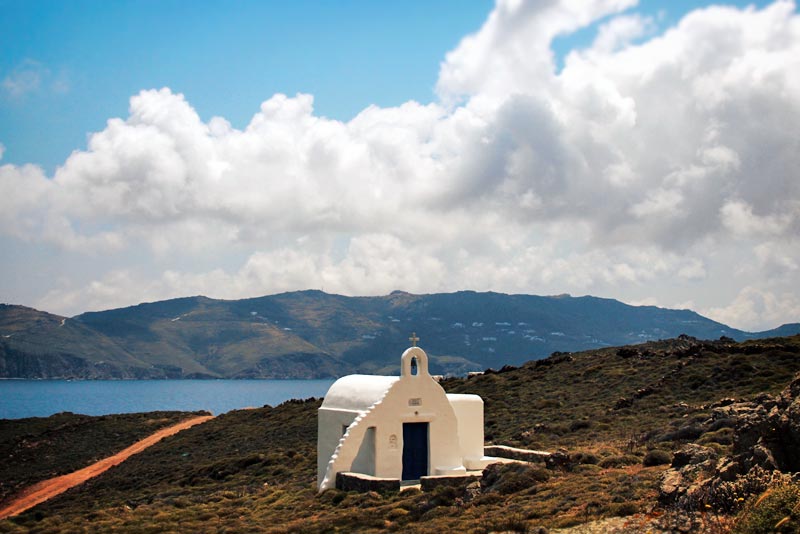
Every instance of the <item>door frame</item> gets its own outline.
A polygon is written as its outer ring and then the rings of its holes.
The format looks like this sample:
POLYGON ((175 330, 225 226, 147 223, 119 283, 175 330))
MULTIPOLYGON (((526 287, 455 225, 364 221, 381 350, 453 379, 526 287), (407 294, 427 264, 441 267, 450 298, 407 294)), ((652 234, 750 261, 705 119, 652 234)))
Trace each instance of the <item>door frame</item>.
POLYGON ((403 422, 403 440, 402 463, 402 480, 415 480, 420 477, 415 476, 419 468, 424 466, 424 472, 419 476, 428 476, 430 468, 430 421, 414 421, 412 422, 403 422), (417 437, 416 443, 408 443, 412 440, 407 440, 406 424, 410 430, 411 425, 424 425, 424 440, 421 435, 417 437), (424 445, 424 454, 414 462, 414 458, 410 458, 413 454, 412 449, 423 449, 419 445, 424 445), (408 463, 412 464, 407 466, 408 463), (424 463, 420 460, 424 460, 424 463))

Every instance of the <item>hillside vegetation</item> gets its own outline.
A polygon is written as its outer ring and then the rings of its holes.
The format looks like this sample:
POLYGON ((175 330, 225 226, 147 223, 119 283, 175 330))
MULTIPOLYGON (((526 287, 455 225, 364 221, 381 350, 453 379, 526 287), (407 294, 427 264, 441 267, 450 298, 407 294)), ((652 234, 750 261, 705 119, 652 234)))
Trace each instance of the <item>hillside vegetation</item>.
MULTIPOLYGON (((710 413, 737 400, 764 399, 781 391, 800 370, 800 336, 737 343, 732 341, 702 342, 687 337, 628 347, 564 354, 467 379, 447 379, 442 385, 450 392, 478 393, 485 400, 487 439, 495 443, 557 451, 553 465, 514 465, 488 469, 481 484, 463 488, 439 488, 431 492, 405 491, 398 494, 350 493, 334 490, 316 494, 316 413, 320 400, 291 401, 276 407, 231 412, 167 439, 83 485, 16 518, 0 522, 0 532, 304 532, 535 532, 540 527, 551 529, 617 516, 629 517, 628 532, 645 532, 656 519, 662 522, 676 514, 673 508, 658 508, 659 484, 675 454, 689 443, 701 444, 703 450, 722 455, 732 453, 739 428, 732 420, 711 420, 710 413)), ((692 531, 727 532, 736 517, 714 508, 706 514, 692 531)), ((791 499, 793 494, 776 490, 777 497, 791 499)), ((748 522, 762 517, 751 512, 748 522)), ((790 518, 784 525, 797 528, 790 518)))
POLYGON ((94 417, 66 412, 43 418, 9 419, 0 419, 0 504, 19 490, 42 480, 73 472, 101 459, 110 456, 158 430, 172 425, 200 414, 200 412, 163 412, 109 415, 94 417))
MULTIPOLYGON (((630 306, 614 300, 590 297, 511 295, 465 291, 449 294, 416 295, 400 292, 378 297, 346 297, 315 291, 303 291, 228 302, 202 297, 176 299, 66 318, 18 306, 0 305, 0 377, 39 378, 325 378, 356 372, 391 374, 412 330, 417 332, 425 344, 434 374, 462 375, 470 371, 539 359, 555 351, 572 351, 621 345, 679 336, 682 332, 705 340, 726 336, 741 340, 771 336, 771 331, 753 334, 733 329, 687 310, 671 310, 648 306, 630 306)), ((800 324, 781 326, 781 336, 800 332, 800 324)))
POLYGON ((729 341, 704 342, 685 336, 677 339, 573 354, 556 354, 547 359, 529 362, 520 367, 467 379, 449 379, 442 384, 450 392, 477 392, 483 397, 485 404, 485 439, 528 448, 584 447, 598 441, 653 440, 671 436, 671 427, 687 427, 708 416, 710 404, 721 398, 746 398, 762 393, 776 393, 788 384, 800 369, 800 337, 751 341, 740 343, 729 341))

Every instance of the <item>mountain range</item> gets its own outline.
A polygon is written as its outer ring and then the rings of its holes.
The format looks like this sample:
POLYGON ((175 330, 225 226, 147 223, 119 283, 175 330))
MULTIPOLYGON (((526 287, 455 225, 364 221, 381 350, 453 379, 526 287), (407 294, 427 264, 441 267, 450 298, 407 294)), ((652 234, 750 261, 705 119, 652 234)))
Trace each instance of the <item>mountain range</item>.
POLYGON ((686 335, 702 339, 730 338, 742 340, 800 333, 800 323, 789 324, 770 331, 753 333, 735 329, 690 311, 628 305, 612 299, 592 297, 513 295, 464 291, 453 293, 418 295, 397 291, 382 297, 349 297, 308 290, 240 300, 220 300, 199 296, 162 301, 106 311, 85 313, 68 318, 18 305, 0 305, 0 378, 68 378, 83 379, 134 378, 318 378, 342 376, 353 372, 395 374, 399 354, 410 345, 409 336, 415 331, 431 360, 432 373, 457 374, 544 358, 554 352, 567 352, 631 344, 686 335))

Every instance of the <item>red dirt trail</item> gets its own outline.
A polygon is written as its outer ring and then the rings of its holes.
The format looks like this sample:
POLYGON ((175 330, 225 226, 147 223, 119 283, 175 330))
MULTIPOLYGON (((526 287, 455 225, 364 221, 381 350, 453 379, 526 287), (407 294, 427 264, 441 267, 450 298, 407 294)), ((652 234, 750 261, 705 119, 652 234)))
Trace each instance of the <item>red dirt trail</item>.
POLYGON ((37 483, 25 489, 0 508, 0 520, 17 515, 90 479, 123 462, 131 456, 138 453, 155 444, 164 438, 196 425, 206 422, 215 416, 199 416, 160 430, 128 447, 120 452, 77 471, 37 483))

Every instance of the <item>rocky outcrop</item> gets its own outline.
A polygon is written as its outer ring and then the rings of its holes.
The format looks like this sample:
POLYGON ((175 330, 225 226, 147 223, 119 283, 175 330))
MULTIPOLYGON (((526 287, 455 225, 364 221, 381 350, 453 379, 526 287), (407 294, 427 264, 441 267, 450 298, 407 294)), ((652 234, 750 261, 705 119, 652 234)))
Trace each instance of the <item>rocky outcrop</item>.
POLYGON ((777 396, 763 394, 752 401, 741 402, 725 399, 714 406, 711 417, 703 426, 712 429, 721 425, 735 428, 732 456, 719 458, 713 449, 690 443, 675 454, 671 468, 662 475, 659 500, 663 504, 690 507, 724 497, 725 484, 737 484, 744 487, 752 486, 753 493, 776 477, 800 473, 800 374, 777 396))
POLYGON ((743 473, 756 466, 769 470, 776 470, 787 473, 800 472, 800 374, 778 396, 763 395, 752 402, 732 404, 714 409, 712 418, 728 418, 736 421, 733 449, 733 456, 730 461, 729 473, 737 471, 743 473))
POLYGON ((671 468, 663 474, 660 485, 659 503, 666 505, 683 505, 697 499, 706 484, 713 479, 716 471, 717 461, 717 454, 713 449, 690 443, 678 451, 674 456, 671 468))

